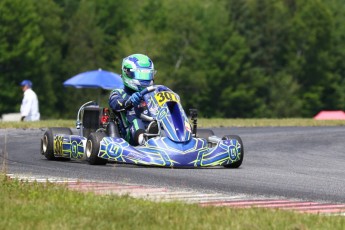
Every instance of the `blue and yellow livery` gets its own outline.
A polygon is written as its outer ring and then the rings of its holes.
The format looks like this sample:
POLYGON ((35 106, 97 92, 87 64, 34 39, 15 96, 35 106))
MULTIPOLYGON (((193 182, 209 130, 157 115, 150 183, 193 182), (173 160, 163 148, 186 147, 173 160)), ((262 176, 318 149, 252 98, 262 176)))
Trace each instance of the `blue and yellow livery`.
MULTIPOLYGON (((93 124, 96 122, 80 122, 80 120, 87 121, 85 118, 79 119, 80 114, 89 114, 83 110, 92 111, 97 111, 101 114, 104 109, 95 107, 90 108, 84 104, 79 110, 78 115, 77 126, 82 131, 77 135, 72 135, 70 131, 59 128, 60 130, 52 128, 47 131, 42 139, 42 154, 49 159, 53 159, 59 157, 79 159, 84 158, 91 164, 105 164, 110 161, 133 164, 166 167, 204 167, 221 166, 233 168, 239 167, 242 163, 244 155, 242 139, 236 135, 229 135, 221 138, 214 135, 212 130, 207 130, 197 129, 196 122, 196 117, 192 118, 193 123, 190 122, 182 107, 179 96, 168 88, 161 85, 157 85, 148 87, 141 92, 148 113, 142 114, 141 118, 149 123, 145 134, 145 145, 133 146, 128 143, 125 138, 117 131, 123 121, 123 117, 115 113, 115 118, 109 121, 105 124, 100 124, 88 133, 88 124, 93 124), (83 135, 83 130, 90 135, 83 135)), ((101 121, 107 120, 102 117, 101 121)), ((95 114, 90 117, 97 117, 95 114)))

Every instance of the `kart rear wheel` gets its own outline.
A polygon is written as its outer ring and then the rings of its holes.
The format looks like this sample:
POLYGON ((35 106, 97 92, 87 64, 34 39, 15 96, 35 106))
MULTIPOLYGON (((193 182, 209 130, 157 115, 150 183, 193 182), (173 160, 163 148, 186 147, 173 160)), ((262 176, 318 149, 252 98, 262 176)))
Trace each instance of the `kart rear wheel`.
POLYGON ((99 151, 100 147, 100 142, 105 136, 106 138, 106 133, 102 132, 94 132, 90 134, 87 140, 86 147, 86 159, 89 163, 91 165, 105 165, 107 162, 107 160, 99 157, 98 156, 99 151))
POLYGON ((71 129, 67 128, 59 127, 55 127, 53 128, 48 128, 46 132, 44 134, 42 139, 41 140, 41 154, 45 156, 48 160, 55 160, 56 158, 54 155, 54 135, 59 134, 73 135, 71 129))
POLYGON ((203 138, 208 139, 208 137, 213 136, 215 135, 213 131, 210 129, 197 129, 196 137, 197 136, 199 138, 203 138))
POLYGON ((241 145, 240 158, 239 160, 233 163, 227 164, 229 165, 224 165, 224 167, 229 168, 237 168, 241 166, 244 156, 244 152, 242 139, 237 135, 227 135, 222 138, 223 140, 227 140, 236 139, 240 144, 241 145))

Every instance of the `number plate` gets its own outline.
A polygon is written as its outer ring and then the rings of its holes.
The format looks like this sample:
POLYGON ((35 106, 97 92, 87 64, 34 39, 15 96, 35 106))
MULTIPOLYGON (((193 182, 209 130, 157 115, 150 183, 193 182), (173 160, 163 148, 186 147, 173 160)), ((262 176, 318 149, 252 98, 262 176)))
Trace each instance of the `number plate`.
POLYGON ((163 92, 158 92, 160 93, 155 94, 155 98, 157 101, 159 106, 161 106, 165 103, 171 101, 179 102, 178 98, 176 96, 173 92, 165 91, 161 91, 163 92))

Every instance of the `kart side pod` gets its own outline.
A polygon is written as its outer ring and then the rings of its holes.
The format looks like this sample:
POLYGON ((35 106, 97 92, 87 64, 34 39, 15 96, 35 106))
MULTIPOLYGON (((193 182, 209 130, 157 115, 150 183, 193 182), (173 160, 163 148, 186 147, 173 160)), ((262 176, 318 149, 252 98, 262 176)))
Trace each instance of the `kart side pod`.
POLYGON ((83 157, 86 144, 86 138, 76 135, 72 135, 72 131, 68 128, 54 127, 56 128, 50 128, 45 132, 41 141, 41 154, 45 156, 49 160, 54 160, 57 158, 64 158, 68 159, 72 158, 79 159, 83 157))
POLYGON ((76 135, 56 135, 54 138, 54 153, 55 157, 71 158, 76 159, 80 159, 84 157, 84 154, 86 146, 86 139, 87 138, 76 135))

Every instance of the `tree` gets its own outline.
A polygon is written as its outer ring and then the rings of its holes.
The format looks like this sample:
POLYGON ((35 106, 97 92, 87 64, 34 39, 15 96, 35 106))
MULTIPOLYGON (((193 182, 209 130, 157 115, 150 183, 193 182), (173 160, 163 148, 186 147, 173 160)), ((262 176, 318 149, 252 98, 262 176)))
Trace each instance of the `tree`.
POLYGON ((321 1, 307 0, 309 1, 295 0, 295 6, 291 11, 291 18, 289 21, 287 40, 284 53, 287 61, 287 71, 298 81, 301 86, 299 93, 300 97, 303 101, 301 109, 300 115, 305 116, 312 116, 326 107, 324 99, 329 87, 336 77, 333 73, 332 67, 334 62, 334 57, 331 52, 332 48, 333 38, 332 31, 335 31, 332 14, 327 6, 329 4, 321 1))
MULTIPOLYGON (((101 0, 97 1, 75 0, 48 0, 34 1, 2 0, 0 4, 0 85, 7 85, 0 93, 0 113, 18 111, 22 96, 18 84, 24 78, 32 80, 39 97, 42 117, 74 117, 79 105, 85 101, 97 99, 99 92, 88 89, 63 88, 62 84, 65 80, 81 72, 93 69, 101 68, 120 73, 122 58, 134 53, 143 53, 152 58, 158 71, 155 80, 155 84, 164 84, 180 94, 185 109, 193 107, 198 108, 201 116, 236 117, 309 117, 323 109, 345 109, 345 46, 343 41, 345 37, 344 15, 345 7, 342 0, 215 0, 211 2, 207 0, 167 0, 163 1, 149 0, 140 1, 130 0, 101 0)), ((108 92, 102 91, 103 105, 107 105, 108 92)))
POLYGON ((61 50, 64 40, 64 36, 62 32, 62 23, 61 19, 62 9, 51 0, 41 0, 39 1, 34 1, 35 9, 40 19, 37 24, 40 30, 40 34, 43 38, 42 49, 43 47, 44 52, 41 57, 43 61, 42 65, 37 68, 36 85, 37 92, 40 102, 41 118, 47 118, 55 115, 60 111, 55 107, 58 102, 58 96, 56 92, 61 90, 60 82, 62 59, 61 50))
POLYGON ((39 71, 45 61, 44 50, 43 46, 44 42, 44 38, 41 34, 39 26, 40 18, 36 12, 35 7, 32 1, 8 0, 2 0, 0 3, 0 54, 0 69, 1 75, 0 80, 0 84, 4 86, 0 92, 0 114, 8 112, 18 112, 20 103, 22 97, 22 93, 18 84, 24 79, 32 79, 34 86, 40 81, 39 71))
MULTIPOLYGON (((64 80, 60 83, 62 86, 63 81, 79 73, 106 67, 107 63, 103 55, 103 50, 107 50, 104 40, 104 32, 98 25, 98 18, 95 5, 96 3, 84 0, 81 0, 79 5, 75 13, 69 21, 67 25, 66 55, 64 58, 63 68, 64 80)), ((88 101, 93 100, 97 101, 101 90, 68 88, 63 90, 64 92, 61 99, 64 103, 64 116, 74 118, 79 106, 88 101)))
MULTIPOLYGON (((287 30, 290 16, 288 9, 281 0, 263 0, 255 1, 241 0, 239 1, 232 1, 228 4, 228 8, 232 17, 234 25, 239 34, 244 37, 249 50, 245 58, 249 66, 242 74, 243 81, 239 83, 242 92, 241 97, 247 98, 244 103, 251 106, 233 111, 231 116, 242 117, 279 117, 298 116, 301 106, 300 100, 297 96, 299 88, 299 84, 293 75, 286 71, 289 59, 285 59, 286 45, 288 34, 287 30), (290 109, 282 109, 286 107, 290 109)), ((234 95, 236 100, 243 101, 239 98, 239 91, 234 95)), ((238 105, 239 103, 235 101, 233 102, 238 105)))

